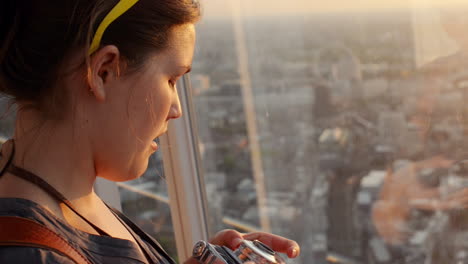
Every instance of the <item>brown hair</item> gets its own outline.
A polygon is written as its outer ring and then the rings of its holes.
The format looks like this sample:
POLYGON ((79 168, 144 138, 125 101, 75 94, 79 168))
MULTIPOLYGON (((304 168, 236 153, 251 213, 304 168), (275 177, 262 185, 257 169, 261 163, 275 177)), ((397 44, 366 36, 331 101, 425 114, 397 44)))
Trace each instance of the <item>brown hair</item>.
MULTIPOLYGON (((71 55, 79 51, 83 53, 83 62, 88 60, 87 53, 92 37, 99 24, 119 0, 86 0, 74 1, 52 0, 45 1, 31 0, 6 0, 1 2, 0 15, 0 92, 11 96, 18 102, 27 102, 43 112, 49 111, 51 100, 64 91, 54 91, 53 87, 60 78, 61 64, 71 55)), ((142 65, 149 54, 163 50, 168 44, 170 29, 178 25, 197 22, 200 17, 200 8, 197 0, 140 0, 106 29, 101 42, 101 46, 112 44, 118 47, 128 69, 135 69, 142 65)))

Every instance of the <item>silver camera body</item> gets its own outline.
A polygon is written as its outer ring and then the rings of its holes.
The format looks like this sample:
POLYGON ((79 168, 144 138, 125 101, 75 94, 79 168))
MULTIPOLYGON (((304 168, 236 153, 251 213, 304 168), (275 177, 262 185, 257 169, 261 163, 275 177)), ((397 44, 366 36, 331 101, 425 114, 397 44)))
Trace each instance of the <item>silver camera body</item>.
POLYGON ((193 250, 193 257, 201 264, 240 264, 251 261, 257 264, 286 264, 284 260, 274 251, 266 245, 257 240, 254 241, 244 240, 238 248, 233 251, 224 246, 218 246, 202 241, 197 242, 193 250))

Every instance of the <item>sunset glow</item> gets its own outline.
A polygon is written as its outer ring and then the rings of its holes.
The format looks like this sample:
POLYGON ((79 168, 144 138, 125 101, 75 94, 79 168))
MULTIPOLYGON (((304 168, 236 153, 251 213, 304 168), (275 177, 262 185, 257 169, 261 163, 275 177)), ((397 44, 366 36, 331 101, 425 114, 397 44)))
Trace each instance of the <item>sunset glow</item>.
POLYGON ((336 13, 376 11, 385 11, 395 9, 421 8, 436 7, 453 7, 457 8, 464 7, 468 7, 467 1, 461 0, 357 0, 353 1, 345 0, 330 0, 326 1, 310 0, 291 0, 287 1, 273 0, 203 0, 205 13, 209 17, 222 17, 230 14, 228 6, 239 5, 245 11, 244 15, 267 16, 294 14, 323 13, 336 13))

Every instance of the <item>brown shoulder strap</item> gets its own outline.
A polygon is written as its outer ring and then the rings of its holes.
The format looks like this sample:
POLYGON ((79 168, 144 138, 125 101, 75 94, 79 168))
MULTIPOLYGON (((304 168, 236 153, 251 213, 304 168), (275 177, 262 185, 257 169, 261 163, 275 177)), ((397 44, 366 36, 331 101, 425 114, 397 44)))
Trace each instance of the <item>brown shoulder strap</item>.
POLYGON ((88 260, 73 247, 63 238, 48 228, 31 220, 25 218, 10 216, 0 216, 0 246, 21 246, 43 248, 54 251, 66 256, 72 260, 77 264, 92 264, 88 260))

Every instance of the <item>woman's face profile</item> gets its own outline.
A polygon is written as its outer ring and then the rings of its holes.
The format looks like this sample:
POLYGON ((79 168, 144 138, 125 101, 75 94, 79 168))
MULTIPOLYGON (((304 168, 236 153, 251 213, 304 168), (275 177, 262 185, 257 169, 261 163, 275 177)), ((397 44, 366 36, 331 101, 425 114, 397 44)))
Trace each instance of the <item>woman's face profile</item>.
POLYGON ((177 90, 174 83, 190 70, 194 51, 195 39, 195 30, 193 24, 186 24, 172 28, 167 48, 145 59, 144 65, 135 71, 113 81, 108 85, 105 100, 88 113, 91 131, 90 137, 97 176, 116 181, 127 181, 141 176, 147 168, 149 156, 158 150, 154 140, 167 131, 168 122, 181 116, 182 112, 177 90))

